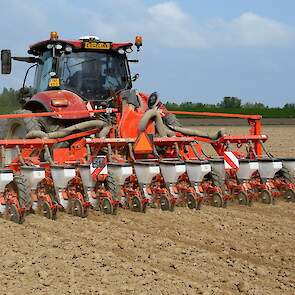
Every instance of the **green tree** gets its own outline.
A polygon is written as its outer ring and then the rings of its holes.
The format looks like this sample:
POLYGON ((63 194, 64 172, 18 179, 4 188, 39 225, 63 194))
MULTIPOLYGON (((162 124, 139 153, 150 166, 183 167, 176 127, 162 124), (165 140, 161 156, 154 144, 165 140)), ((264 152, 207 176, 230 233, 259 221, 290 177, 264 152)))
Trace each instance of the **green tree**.
POLYGON ((241 103, 241 99, 240 99, 237 97, 224 97, 222 101, 218 104, 221 108, 241 108, 242 104, 241 103))

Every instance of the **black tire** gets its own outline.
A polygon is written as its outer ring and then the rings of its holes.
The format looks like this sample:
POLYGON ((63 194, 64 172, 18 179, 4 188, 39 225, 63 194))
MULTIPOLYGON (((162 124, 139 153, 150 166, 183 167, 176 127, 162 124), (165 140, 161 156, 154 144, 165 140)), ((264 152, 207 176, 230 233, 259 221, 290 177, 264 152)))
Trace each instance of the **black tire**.
POLYGON ((273 198, 271 194, 268 190, 264 189, 266 190, 262 190, 261 193, 261 199, 262 203, 267 204, 272 204, 273 202, 273 198))
POLYGON ((104 198, 102 202, 102 211, 106 214, 114 214, 114 208, 111 202, 108 198, 104 198))
POLYGON ((171 207, 173 206, 172 205, 170 199, 165 195, 164 195, 160 197, 160 206, 163 211, 172 211, 175 209, 171 207))
POLYGON ((224 203, 222 195, 219 193, 213 193, 212 198, 212 206, 216 207, 221 208, 225 206, 224 203))
POLYGON ((295 191, 293 189, 289 189, 285 192, 284 197, 287 202, 295 202, 295 191))
POLYGON ((30 210, 31 206, 31 192, 29 182, 27 178, 25 176, 16 174, 15 176, 14 174, 14 179, 12 185, 13 185, 15 190, 18 194, 18 198, 19 202, 21 208, 25 208, 28 212, 30 210))
POLYGON ((53 212, 51 208, 50 207, 49 203, 46 201, 45 200, 42 204, 42 215, 48 219, 51 219, 52 221, 53 217, 53 212))
POLYGON ((189 195, 188 193, 187 200, 187 205, 189 209, 195 209, 197 206, 197 202, 193 195, 190 193, 189 195))
POLYGON ((143 208, 142 203, 140 198, 136 196, 135 195, 132 199, 132 211, 138 212, 142 212, 143 208))
MULTIPOLYGON (((41 130, 40 124, 39 123, 38 118, 34 117, 28 117, 26 118, 18 118, 6 119, 0 126, 0 139, 15 138, 25 138, 25 136, 29 131, 36 130, 41 130), (16 131, 19 129, 19 132, 16 131)), ((14 112, 14 114, 32 114, 32 112, 27 110, 19 110, 14 112)))
POLYGON ((13 205, 10 205, 9 211, 10 217, 10 221, 11 221, 18 224, 22 224, 24 220, 22 216, 20 214, 15 204, 11 204, 13 205))
POLYGON ((118 186, 114 176, 112 172, 108 171, 108 175, 107 178, 105 182, 107 190, 111 193, 113 200, 119 200, 119 186, 118 186))
POLYGON ((80 217, 83 217, 84 215, 83 208, 84 210, 82 203, 79 199, 75 199, 71 201, 73 202, 72 205, 72 215, 80 217))
POLYGON ((249 203, 249 199, 246 193, 242 191, 242 192, 239 193, 237 197, 238 203, 241 205, 248 205, 249 203))
POLYGON ((61 124, 63 123, 61 122, 56 119, 49 117, 39 117, 38 119, 41 130, 47 133, 57 131, 57 130, 65 128, 65 126, 61 124))

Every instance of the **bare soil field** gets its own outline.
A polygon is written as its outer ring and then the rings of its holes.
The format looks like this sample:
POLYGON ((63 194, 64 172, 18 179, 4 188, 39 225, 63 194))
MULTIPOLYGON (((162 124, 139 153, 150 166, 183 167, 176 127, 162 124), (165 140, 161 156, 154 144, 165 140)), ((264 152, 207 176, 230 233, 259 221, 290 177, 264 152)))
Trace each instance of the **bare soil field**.
MULTIPOLYGON (((57 221, 51 221, 36 215, 31 215, 26 218, 25 224, 19 226, 0 218, 0 251, 1 255, 0 268, 1 294, 143 294, 263 294, 295 294, 295 204, 280 201, 275 205, 268 206, 257 202, 251 207, 243 207, 231 203, 226 210, 207 206, 198 211, 192 211, 186 208, 176 208, 175 212, 162 212, 156 209, 150 209, 146 214, 142 214, 120 210, 117 216, 108 216, 92 211, 88 219, 77 218, 60 212, 57 221)), ((268 146, 273 154, 285 156, 295 156, 295 126, 266 126, 263 131, 270 136, 268 146)), ((245 125, 227 129, 227 132, 238 134, 247 130, 245 125)), ((217 127, 208 127, 202 126, 203 130, 214 131, 217 127)))

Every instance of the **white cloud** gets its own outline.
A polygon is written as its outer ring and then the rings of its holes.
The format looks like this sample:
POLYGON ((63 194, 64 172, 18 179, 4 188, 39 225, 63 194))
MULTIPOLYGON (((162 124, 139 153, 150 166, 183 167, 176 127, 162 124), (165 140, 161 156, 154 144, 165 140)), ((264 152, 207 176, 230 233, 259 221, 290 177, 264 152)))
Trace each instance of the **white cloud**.
POLYGON ((213 25, 211 24, 208 36, 214 45, 215 40, 222 46, 278 46, 285 45, 295 40, 295 33, 294 28, 291 28, 275 20, 257 15, 251 12, 246 12, 234 19, 228 21, 220 20, 213 25))
POLYGON ((164 2, 164 3, 160 3, 152 6, 148 8, 148 12, 155 18, 160 20, 164 18, 165 19, 170 19, 170 21, 179 21, 184 20, 188 17, 175 2, 164 2))

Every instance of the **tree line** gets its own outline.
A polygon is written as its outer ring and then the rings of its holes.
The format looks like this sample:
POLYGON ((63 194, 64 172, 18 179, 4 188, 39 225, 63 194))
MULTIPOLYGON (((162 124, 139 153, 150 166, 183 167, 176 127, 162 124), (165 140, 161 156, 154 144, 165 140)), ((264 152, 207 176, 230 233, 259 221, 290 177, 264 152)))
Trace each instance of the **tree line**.
POLYGON ((295 103, 288 103, 286 104, 282 107, 270 107, 260 102, 250 102, 242 103, 241 99, 237 97, 224 97, 220 102, 216 104, 196 103, 190 101, 182 102, 178 104, 174 102, 169 102, 168 100, 165 104, 168 109, 174 109, 172 110, 179 109, 205 109, 255 109, 259 110, 264 109, 294 109, 295 111, 295 103))

